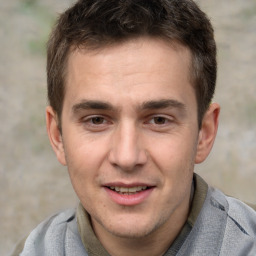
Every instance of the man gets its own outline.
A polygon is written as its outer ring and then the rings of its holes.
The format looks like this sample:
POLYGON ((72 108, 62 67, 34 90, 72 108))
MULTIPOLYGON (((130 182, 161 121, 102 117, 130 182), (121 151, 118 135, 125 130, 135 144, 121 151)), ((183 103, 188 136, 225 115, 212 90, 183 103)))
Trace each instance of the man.
POLYGON ((216 74, 216 48, 211 24, 206 16, 192 0, 81 0, 61 15, 51 35, 48 45, 47 65, 49 106, 46 110, 47 128, 51 144, 60 163, 67 166, 72 184, 80 200, 78 209, 62 212, 41 223, 19 246, 14 255, 113 255, 256 255, 256 213, 252 208, 235 199, 226 196, 216 189, 209 187, 198 175, 194 174, 194 164, 203 162, 210 152, 216 135, 220 108, 218 104, 211 102, 215 90, 216 74))

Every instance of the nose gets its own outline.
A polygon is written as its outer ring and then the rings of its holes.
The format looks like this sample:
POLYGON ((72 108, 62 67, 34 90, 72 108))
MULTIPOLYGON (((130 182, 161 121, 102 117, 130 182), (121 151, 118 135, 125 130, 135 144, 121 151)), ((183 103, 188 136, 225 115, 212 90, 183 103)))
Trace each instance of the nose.
POLYGON ((112 138, 111 147, 109 154, 109 160, 111 164, 125 171, 130 171, 134 170, 139 166, 143 166, 147 161, 147 153, 144 147, 143 142, 138 129, 135 124, 131 124, 126 123, 121 125, 117 128, 113 134, 112 138))

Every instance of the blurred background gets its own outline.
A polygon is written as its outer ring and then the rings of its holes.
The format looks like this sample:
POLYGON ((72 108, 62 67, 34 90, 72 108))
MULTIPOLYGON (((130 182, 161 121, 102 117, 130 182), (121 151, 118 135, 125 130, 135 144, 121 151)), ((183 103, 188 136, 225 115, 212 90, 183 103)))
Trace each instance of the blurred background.
MULTIPOLYGON (((0 0, 0 129, 0 255, 7 255, 18 240, 30 232, 32 228, 48 216, 55 212, 77 204, 77 199, 71 187, 66 169, 58 163, 49 144, 46 132, 44 111, 46 105, 45 44, 51 28, 58 14, 73 3, 73 0, 0 0)), ((198 0, 199 5, 209 16, 215 29, 218 52, 218 77, 215 101, 220 103, 222 108, 218 136, 212 153, 204 164, 196 166, 196 171, 208 181, 208 183, 219 188, 228 194, 250 203, 256 203, 256 61, 256 0, 198 0)))

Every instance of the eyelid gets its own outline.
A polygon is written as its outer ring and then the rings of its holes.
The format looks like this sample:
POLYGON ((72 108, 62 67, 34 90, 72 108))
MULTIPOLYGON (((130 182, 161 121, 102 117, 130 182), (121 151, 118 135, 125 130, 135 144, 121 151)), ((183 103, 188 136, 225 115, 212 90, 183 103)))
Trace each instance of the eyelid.
POLYGON ((93 115, 89 115, 85 117, 81 118, 81 122, 84 126, 89 127, 93 129, 101 129, 112 123, 109 118, 103 115, 99 115, 95 114, 93 115), (103 119, 103 123, 99 124, 95 124, 92 122, 93 118, 101 118, 103 119))
POLYGON ((174 117, 168 115, 162 114, 156 114, 148 116, 146 123, 147 122, 148 122, 154 119, 155 118, 162 118, 168 120, 166 121, 172 122, 174 121, 174 117))

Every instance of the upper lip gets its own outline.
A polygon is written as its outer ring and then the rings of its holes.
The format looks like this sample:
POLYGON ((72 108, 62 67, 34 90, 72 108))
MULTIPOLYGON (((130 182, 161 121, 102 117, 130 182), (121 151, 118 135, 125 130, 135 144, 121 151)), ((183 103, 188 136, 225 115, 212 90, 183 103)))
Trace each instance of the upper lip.
POLYGON ((106 183, 102 185, 105 187, 122 187, 127 188, 138 187, 142 186, 141 187, 147 186, 145 187, 154 187, 154 185, 148 183, 140 182, 127 183, 121 182, 109 182, 111 183, 106 183))

